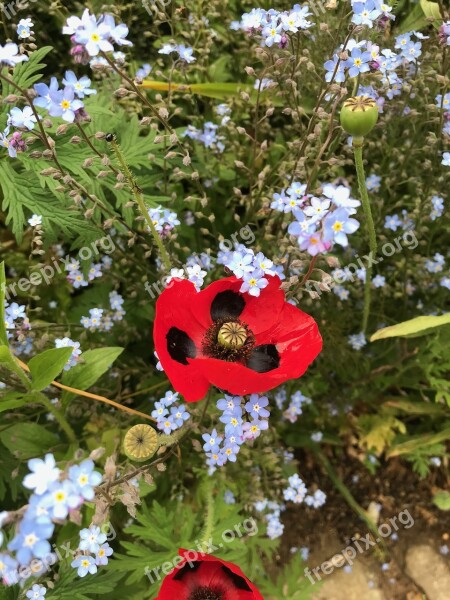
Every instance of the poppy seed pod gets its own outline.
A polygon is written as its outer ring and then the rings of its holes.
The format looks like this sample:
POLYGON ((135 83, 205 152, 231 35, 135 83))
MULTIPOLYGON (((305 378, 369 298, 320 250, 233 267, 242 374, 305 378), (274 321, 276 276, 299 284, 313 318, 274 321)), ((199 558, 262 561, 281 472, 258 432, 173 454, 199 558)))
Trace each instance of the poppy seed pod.
POLYGON ((350 135, 356 137, 364 137, 373 129, 377 122, 378 118, 378 107, 375 100, 367 96, 358 96, 347 99, 344 104, 340 114, 340 120, 342 128, 350 135))
POLYGON ((139 424, 129 429, 125 435, 123 445, 123 451, 127 457, 136 462, 142 462, 151 458, 155 453, 158 447, 158 435, 152 426, 145 424, 139 424))

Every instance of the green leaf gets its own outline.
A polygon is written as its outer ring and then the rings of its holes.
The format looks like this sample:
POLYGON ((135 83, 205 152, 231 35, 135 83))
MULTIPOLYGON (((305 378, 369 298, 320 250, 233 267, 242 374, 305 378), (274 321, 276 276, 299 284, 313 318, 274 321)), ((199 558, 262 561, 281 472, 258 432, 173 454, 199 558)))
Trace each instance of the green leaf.
POLYGON ((18 423, 2 431, 1 443, 10 451, 12 455, 22 460, 26 460, 30 458, 37 457, 50 450, 59 443, 59 438, 40 425, 33 423, 18 423))
POLYGON ((50 236, 49 240, 57 240, 62 233, 70 240, 77 235, 96 234, 99 238, 105 234, 87 222, 83 215, 65 205, 63 195, 60 199, 49 194, 48 190, 42 189, 36 175, 29 171, 25 172, 17 172, 8 160, 1 160, 0 165, 0 187, 3 194, 3 201, 2 208, 7 213, 6 224, 10 226, 19 243, 22 239, 28 216, 32 214, 38 214, 42 216, 45 230, 50 236))
POLYGON ((371 336, 370 340, 371 342, 392 337, 400 337, 425 335, 435 328, 450 324, 450 313, 439 316, 422 316, 391 326, 381 329, 371 336))
POLYGON ((440 509, 445 511, 449 511, 450 509, 450 493, 447 491, 442 490, 436 493, 433 498, 433 503, 440 509))
POLYGON ((442 17, 441 15, 439 6, 437 2, 432 2, 428 0, 420 0, 420 4, 424 14, 426 18, 431 18, 437 21, 442 21, 442 17))
MULTIPOLYGON (((42 78, 42 72, 46 66, 46 64, 40 62, 53 48, 50 46, 45 46, 33 52, 27 62, 23 62, 17 65, 14 70, 13 79, 14 83, 23 89, 29 88, 36 82, 42 78)), ((17 94, 17 90, 9 84, 2 81, 3 90, 3 96, 6 96, 11 93, 17 94)))
POLYGON ((405 442, 393 445, 387 455, 389 458, 392 457, 411 453, 417 450, 433 444, 437 444, 450 439, 450 426, 437 433, 429 434, 418 436, 405 442))
POLYGON ((21 392, 11 392, 6 394, 0 398, 0 413, 6 411, 15 409, 27 404, 28 400, 28 396, 20 393, 21 392))
POLYGON ((26 375, 11 352, 8 346, 2 345, 0 347, 0 365, 7 369, 16 375, 27 389, 30 389, 30 382, 26 375))
POLYGON ((446 412, 446 407, 441 404, 435 404, 428 402, 415 402, 404 400, 391 399, 385 402, 384 406, 395 408, 410 414, 429 415, 441 416, 446 412))
POLYGON ((5 266, 3 261, 0 265, 0 344, 8 346, 8 341, 7 336, 5 318, 5 305, 4 307, 6 285, 5 270, 5 266))
POLYGON ((75 569, 65 570, 60 576, 53 589, 49 589, 45 597, 49 600, 92 600, 98 596, 102 596, 114 592, 117 584, 123 575, 113 571, 113 568, 104 568, 93 577, 79 578, 75 569))
MULTIPOLYGON (((83 362, 66 372, 62 378, 62 384, 82 390, 86 390, 95 384, 100 377, 106 372, 119 355, 123 352, 123 348, 117 347, 108 347, 85 351, 82 355, 83 362)), ((73 396, 69 392, 68 397, 73 396)))
POLYGON ((441 18, 439 9, 439 5, 435 2, 431 2, 428 0, 421 0, 420 3, 415 5, 407 17, 400 25, 397 29, 397 33, 401 34, 412 31, 418 31, 425 28, 430 24, 426 17, 431 17, 440 20, 441 18))
POLYGON ((32 388, 37 391, 43 390, 60 374, 70 357, 73 350, 70 346, 63 348, 54 348, 46 351, 32 358, 28 364, 32 378, 32 388))

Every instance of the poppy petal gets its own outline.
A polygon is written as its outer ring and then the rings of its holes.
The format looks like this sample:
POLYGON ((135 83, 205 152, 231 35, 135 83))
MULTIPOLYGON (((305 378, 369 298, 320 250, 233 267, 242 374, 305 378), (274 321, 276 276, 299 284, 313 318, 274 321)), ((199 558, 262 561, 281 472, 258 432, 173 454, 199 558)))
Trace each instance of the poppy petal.
POLYGON ((203 399, 209 387, 208 379, 197 369, 196 364, 192 360, 200 349, 204 333, 204 329, 192 314, 191 309, 197 298, 197 294, 194 284, 186 280, 173 279, 159 297, 156 303, 156 310, 154 326, 154 337, 155 349, 162 366, 176 391, 180 392, 188 402, 203 399))
POLYGON ((260 293, 258 297, 239 291, 242 285, 242 280, 232 276, 214 282, 198 293, 196 302, 192 309, 198 321, 206 329, 212 324, 213 320, 228 315, 233 318, 238 318, 249 326, 254 334, 268 330, 275 324, 282 309, 285 299, 284 293, 280 288, 281 281, 278 276, 267 276, 269 283, 260 293), (242 302, 246 303, 241 310, 242 302))

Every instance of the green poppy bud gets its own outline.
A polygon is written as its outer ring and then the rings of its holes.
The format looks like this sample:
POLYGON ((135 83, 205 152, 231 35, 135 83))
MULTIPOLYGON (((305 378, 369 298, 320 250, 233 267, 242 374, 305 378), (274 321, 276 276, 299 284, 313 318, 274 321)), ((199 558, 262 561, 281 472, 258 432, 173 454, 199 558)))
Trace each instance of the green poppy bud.
POLYGON ((341 125, 348 134, 357 138, 364 137, 373 129, 377 122, 378 118, 378 107, 376 103, 372 98, 365 96, 356 96, 346 100, 341 111, 340 116, 341 125))

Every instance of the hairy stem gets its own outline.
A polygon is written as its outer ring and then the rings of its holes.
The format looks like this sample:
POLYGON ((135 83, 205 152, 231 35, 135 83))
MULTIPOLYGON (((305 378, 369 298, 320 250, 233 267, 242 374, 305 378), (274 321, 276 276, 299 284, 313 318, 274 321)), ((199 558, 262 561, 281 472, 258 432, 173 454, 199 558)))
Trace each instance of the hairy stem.
POLYGON ((156 229, 154 224, 148 213, 148 210, 145 204, 142 193, 131 172, 120 148, 114 138, 110 143, 114 151, 123 173, 126 178, 141 213, 149 227, 155 243, 160 252, 162 260, 166 269, 169 271, 171 267, 171 261, 160 236, 156 229))
MULTIPOLYGON (((369 238, 369 243, 371 258, 374 259, 377 252, 376 234, 370 205, 363 162, 363 139, 353 139, 353 146, 356 170, 360 194, 363 208, 366 220, 366 225, 369 238)), ((364 305, 362 325, 362 333, 366 331, 370 312, 371 292, 372 266, 371 260, 366 270, 364 298, 364 305)))

